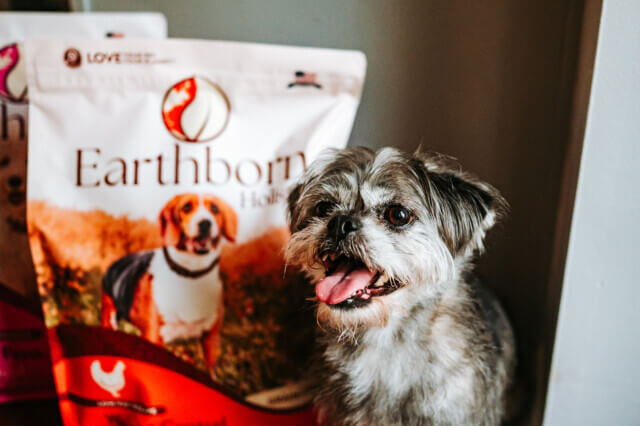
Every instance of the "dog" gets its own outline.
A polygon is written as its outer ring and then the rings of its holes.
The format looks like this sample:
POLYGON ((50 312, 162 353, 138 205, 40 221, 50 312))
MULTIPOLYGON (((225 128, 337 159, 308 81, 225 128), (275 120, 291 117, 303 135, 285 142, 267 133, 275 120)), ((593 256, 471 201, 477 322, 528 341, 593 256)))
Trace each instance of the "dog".
POLYGON ((102 326, 118 330, 118 321, 124 319, 136 325, 145 339, 156 344, 164 344, 187 339, 202 338, 206 363, 209 368, 215 365, 218 348, 219 333, 223 317, 223 285, 219 272, 220 253, 222 238, 234 243, 237 233, 237 215, 227 203, 215 196, 189 193, 175 196, 164 207, 159 216, 160 231, 163 239, 163 248, 137 252, 118 259, 108 269, 103 279, 102 316, 102 326))
POLYGON ((439 155, 419 153, 410 155, 391 148, 375 151, 361 147, 326 152, 310 166, 288 197, 288 217, 291 234, 285 253, 287 264, 297 266, 307 273, 315 285, 319 334, 319 359, 313 362, 313 377, 319 378, 314 401, 320 424, 351 425, 498 425, 504 418, 506 393, 514 375, 515 356, 514 336, 507 317, 495 298, 473 278, 470 272, 475 255, 482 251, 485 233, 507 212, 507 204, 495 188, 461 171, 451 160, 439 155))

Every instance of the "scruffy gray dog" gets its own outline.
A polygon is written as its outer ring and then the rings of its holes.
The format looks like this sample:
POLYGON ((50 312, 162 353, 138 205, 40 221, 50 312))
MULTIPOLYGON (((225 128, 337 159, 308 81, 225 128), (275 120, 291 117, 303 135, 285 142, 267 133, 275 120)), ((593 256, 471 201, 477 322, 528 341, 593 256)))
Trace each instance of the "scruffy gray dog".
POLYGON ((512 379, 515 361, 515 345, 511 327, 497 300, 470 275, 473 257, 483 249, 484 235, 506 211, 507 204, 495 188, 464 173, 442 156, 418 153, 411 155, 389 148, 375 152, 365 147, 328 151, 311 165, 288 198, 289 222, 292 236, 286 250, 287 264, 299 266, 308 273, 315 285, 321 349, 315 373, 319 381, 315 402, 320 423, 336 425, 499 425, 504 416, 506 390, 512 379))

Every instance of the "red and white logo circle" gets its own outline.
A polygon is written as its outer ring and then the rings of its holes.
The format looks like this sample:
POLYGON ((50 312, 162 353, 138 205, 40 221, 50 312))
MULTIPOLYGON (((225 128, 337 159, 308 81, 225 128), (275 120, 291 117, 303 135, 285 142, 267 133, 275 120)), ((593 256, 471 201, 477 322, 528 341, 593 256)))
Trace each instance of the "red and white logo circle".
POLYGON ((164 124, 173 136, 183 141, 190 142, 197 142, 208 141, 220 135, 224 130, 229 120, 230 106, 228 99, 225 94, 219 86, 201 77, 191 77, 174 84, 166 93, 163 101, 162 112, 164 124))
POLYGON ((11 44, 0 48, 0 96, 14 102, 27 102, 27 88, 25 62, 21 44, 11 44))
POLYGON ((64 53, 63 58, 68 67, 72 68, 76 68, 80 66, 82 62, 82 57, 80 51, 74 48, 68 48, 64 53))

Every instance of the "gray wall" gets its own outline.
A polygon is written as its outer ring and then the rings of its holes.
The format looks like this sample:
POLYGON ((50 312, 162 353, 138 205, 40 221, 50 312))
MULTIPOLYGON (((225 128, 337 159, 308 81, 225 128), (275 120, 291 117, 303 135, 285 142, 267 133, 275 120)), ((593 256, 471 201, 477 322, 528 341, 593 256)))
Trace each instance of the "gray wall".
POLYGON ((567 133, 571 81, 574 70, 574 49, 579 27, 580 1, 538 0, 534 1, 340 0, 170 0, 154 1, 132 0, 78 0, 73 5, 97 10, 161 10, 168 16, 170 36, 191 37, 360 49, 368 55, 369 68, 365 91, 350 143, 378 147, 391 144, 412 151, 419 145, 457 157, 463 165, 501 189, 512 206, 511 217, 490 237, 488 254, 480 261, 480 270, 500 295, 515 323, 522 350, 522 369, 539 391, 544 389, 543 353, 550 351, 550 336, 541 326, 550 309, 545 304, 560 179, 567 133))
POLYGON ((640 240, 640 192, 637 187, 640 182, 640 72, 640 3, 634 0, 604 0, 595 70, 569 247, 545 421, 546 426, 635 425, 640 424, 640 299, 640 268, 638 244, 640 240))

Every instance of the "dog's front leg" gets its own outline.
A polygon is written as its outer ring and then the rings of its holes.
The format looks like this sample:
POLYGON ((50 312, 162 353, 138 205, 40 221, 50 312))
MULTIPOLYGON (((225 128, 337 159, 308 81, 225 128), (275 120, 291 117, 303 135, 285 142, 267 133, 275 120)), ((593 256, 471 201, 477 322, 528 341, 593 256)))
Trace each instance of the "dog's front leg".
POLYGON ((131 322, 140 329, 142 337, 154 344, 161 344, 162 340, 160 334, 160 329, 163 323, 162 318, 158 311, 153 299, 152 284, 153 276, 147 272, 139 281, 135 291, 132 306, 130 313, 131 322))

